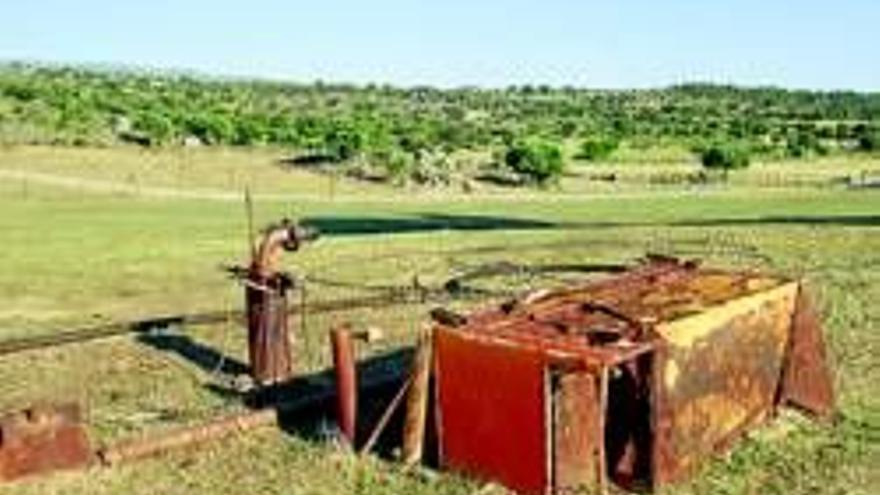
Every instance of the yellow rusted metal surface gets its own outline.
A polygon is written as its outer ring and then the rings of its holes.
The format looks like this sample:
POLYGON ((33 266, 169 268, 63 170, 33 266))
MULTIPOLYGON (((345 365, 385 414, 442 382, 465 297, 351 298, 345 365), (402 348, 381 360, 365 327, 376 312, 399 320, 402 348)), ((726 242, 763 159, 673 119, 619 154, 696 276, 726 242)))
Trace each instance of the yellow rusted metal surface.
POLYGON ((673 471, 686 473, 701 459, 721 448, 746 427, 764 420, 772 411, 782 367, 798 290, 797 283, 783 283, 774 287, 710 307, 697 314, 657 325, 656 330, 666 345, 665 358, 660 366, 663 402, 664 423, 659 433, 668 439, 668 458, 675 459, 673 471))

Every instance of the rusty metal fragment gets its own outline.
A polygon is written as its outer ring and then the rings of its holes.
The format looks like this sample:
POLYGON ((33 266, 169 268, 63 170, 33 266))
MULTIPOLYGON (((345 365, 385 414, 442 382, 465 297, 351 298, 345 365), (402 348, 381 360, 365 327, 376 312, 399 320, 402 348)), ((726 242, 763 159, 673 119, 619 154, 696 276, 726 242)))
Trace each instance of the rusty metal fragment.
POLYGON ((796 406, 826 420, 833 416, 835 400, 832 378, 826 356, 826 350, 820 320, 812 298, 802 285, 798 293, 795 312, 792 324, 787 357, 783 372, 779 401, 796 406))
POLYGON ((81 468, 86 466, 92 461, 92 455, 82 421, 79 406, 75 404, 36 405, 20 411, 8 413, 0 417, 0 481, 9 481, 31 475, 42 474, 58 470, 81 468))

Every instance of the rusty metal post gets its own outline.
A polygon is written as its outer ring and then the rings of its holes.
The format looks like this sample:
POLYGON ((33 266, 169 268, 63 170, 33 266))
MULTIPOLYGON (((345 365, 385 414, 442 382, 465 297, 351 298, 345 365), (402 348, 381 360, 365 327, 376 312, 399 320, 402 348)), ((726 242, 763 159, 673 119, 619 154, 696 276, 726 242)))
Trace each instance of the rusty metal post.
POLYGON ((246 290, 246 301, 248 317, 248 350, 252 376, 259 385, 267 385, 287 380, 292 370, 290 340, 288 329, 287 306, 287 289, 288 285, 284 279, 276 275, 269 278, 263 277, 256 273, 250 273, 246 290))
POLYGON ((347 441, 349 445, 354 446, 356 441, 357 395, 356 357, 351 329, 347 326, 342 326, 333 329, 330 334, 333 355, 336 383, 336 413, 337 423, 343 438, 347 441))
POLYGON ((414 465, 422 460, 427 413, 432 351, 432 342, 430 329, 420 334, 413 362, 411 374, 412 382, 407 398, 402 450, 402 460, 405 465, 414 465))
POLYGON ((258 385, 270 385, 287 380, 292 372, 290 335, 288 329, 288 290, 293 287, 293 278, 282 270, 281 256, 284 251, 296 251, 305 243, 317 239, 317 233, 286 220, 279 223, 268 227, 259 241, 255 241, 252 246, 252 258, 249 266, 243 272, 245 288, 246 308, 248 324, 248 346, 251 374, 258 385))

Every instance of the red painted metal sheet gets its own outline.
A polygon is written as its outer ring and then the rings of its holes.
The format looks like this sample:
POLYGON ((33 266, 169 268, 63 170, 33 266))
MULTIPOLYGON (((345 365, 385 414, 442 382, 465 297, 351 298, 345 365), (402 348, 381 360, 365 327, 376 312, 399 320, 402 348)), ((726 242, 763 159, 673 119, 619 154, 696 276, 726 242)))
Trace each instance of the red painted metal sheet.
POLYGON ((549 485, 546 379, 543 360, 537 352, 497 342, 474 340, 457 331, 441 328, 435 332, 435 357, 441 465, 483 479, 496 480, 519 492, 533 494, 544 493, 549 485))

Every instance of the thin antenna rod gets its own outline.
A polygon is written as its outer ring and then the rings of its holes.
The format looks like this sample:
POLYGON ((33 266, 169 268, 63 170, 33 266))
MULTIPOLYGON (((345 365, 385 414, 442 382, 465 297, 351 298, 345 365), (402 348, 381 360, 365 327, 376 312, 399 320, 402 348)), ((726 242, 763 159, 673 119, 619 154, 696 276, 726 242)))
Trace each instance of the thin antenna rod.
POLYGON ((255 241, 255 237, 253 217, 253 204, 249 186, 246 185, 244 191, 245 211, 246 209, 247 227, 248 239, 252 261, 255 262, 257 257, 255 241))

